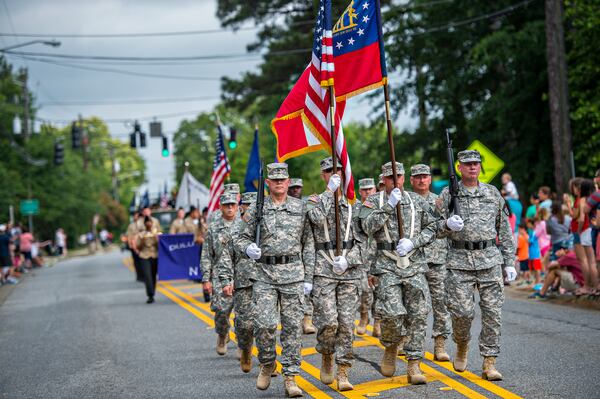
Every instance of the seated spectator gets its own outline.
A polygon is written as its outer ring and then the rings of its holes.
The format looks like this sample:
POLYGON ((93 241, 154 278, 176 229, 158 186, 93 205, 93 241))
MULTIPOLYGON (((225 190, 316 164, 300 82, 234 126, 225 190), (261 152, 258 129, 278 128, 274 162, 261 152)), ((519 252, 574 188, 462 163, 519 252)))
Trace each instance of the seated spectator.
POLYGON ((550 288, 559 289, 561 293, 571 292, 576 294, 584 284, 584 280, 580 263, 574 251, 566 248, 562 248, 555 252, 558 258, 554 261, 550 262, 548 274, 546 275, 543 286, 540 291, 530 295, 530 298, 546 298, 547 293, 550 288))

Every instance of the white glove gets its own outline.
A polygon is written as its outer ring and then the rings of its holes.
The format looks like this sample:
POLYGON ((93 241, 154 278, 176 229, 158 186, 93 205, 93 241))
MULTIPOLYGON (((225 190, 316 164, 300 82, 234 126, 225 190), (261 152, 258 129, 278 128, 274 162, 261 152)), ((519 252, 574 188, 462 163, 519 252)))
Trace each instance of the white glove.
POLYGON ((507 282, 508 280, 509 282, 514 281, 517 277, 517 273, 515 267, 511 266, 507 266, 504 270, 505 270, 507 278, 507 282))
POLYGON ((337 256, 334 258, 333 265, 333 272, 339 275, 343 274, 347 269, 348 267, 348 263, 345 257, 346 256, 337 256))
POLYGON ((403 257, 407 255, 408 253, 414 249, 414 245, 412 241, 410 239, 404 238, 400 240, 399 241, 396 250, 399 256, 403 257))
POLYGON ((335 174, 333 174, 330 178, 328 184, 327 183, 327 187, 330 191, 334 192, 340 187, 341 183, 341 178, 339 175, 335 174))
POLYGON ((402 196, 402 191, 398 188, 394 188, 390 193, 389 200, 388 198, 388 203, 392 208, 396 207, 402 196))
POLYGON ((464 227, 464 223, 462 218, 458 215, 454 215, 447 219, 446 224, 449 229, 453 231, 461 231, 464 227))
POLYGON ((304 282, 304 295, 307 296, 311 293, 313 288, 313 284, 312 283, 304 282))
POLYGON ((260 258, 262 253, 260 248, 258 247, 256 243, 251 243, 246 249, 246 254, 247 254, 249 258, 256 260, 260 258))

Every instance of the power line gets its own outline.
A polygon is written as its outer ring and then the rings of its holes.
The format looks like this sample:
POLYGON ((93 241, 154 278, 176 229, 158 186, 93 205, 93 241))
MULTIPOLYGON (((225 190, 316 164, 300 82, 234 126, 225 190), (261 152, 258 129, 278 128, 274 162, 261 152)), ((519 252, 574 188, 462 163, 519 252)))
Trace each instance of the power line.
POLYGON ((40 106, 63 106, 67 105, 71 106, 106 105, 115 105, 138 104, 176 103, 185 102, 191 102, 220 99, 220 96, 200 96, 196 97, 189 97, 167 98, 139 99, 106 100, 74 101, 60 101, 41 103, 40 106))
MULTIPOLYGON (((128 61, 171 61, 175 60, 179 61, 196 60, 216 60, 221 59, 244 58, 255 55, 250 53, 232 54, 199 55, 193 56, 150 57, 113 56, 84 55, 64 54, 29 52, 23 52, 3 51, 4 53, 9 54, 23 56, 52 58, 73 59, 97 60, 128 61)), ((306 53, 311 52, 310 48, 300 49, 273 51, 261 54, 263 56, 273 56, 306 53)))
MULTIPOLYGON (((135 120, 141 121, 145 121, 157 119, 166 119, 184 116, 189 115, 196 115, 201 111, 197 109, 192 110, 184 111, 174 113, 170 113, 149 115, 127 118, 101 118, 104 123, 126 123, 131 122, 135 120)), ((74 119, 61 119, 47 118, 39 116, 35 119, 41 122, 61 124, 68 124, 72 123, 74 119)))

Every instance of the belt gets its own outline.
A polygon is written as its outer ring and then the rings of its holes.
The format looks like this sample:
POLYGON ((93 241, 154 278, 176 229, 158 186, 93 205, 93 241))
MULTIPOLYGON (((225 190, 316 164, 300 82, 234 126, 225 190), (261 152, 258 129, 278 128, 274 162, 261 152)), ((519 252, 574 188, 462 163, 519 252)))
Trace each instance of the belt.
POLYGON ((451 247, 455 249, 479 250, 482 250, 495 245, 496 240, 492 239, 491 240, 477 241, 473 242, 467 241, 457 241, 451 240, 451 247))
MULTIPOLYGON (((318 250, 335 250, 336 248, 336 242, 334 241, 329 241, 331 242, 315 243, 315 249, 318 250)), ((351 241, 343 241, 342 244, 342 248, 345 249, 351 249, 354 245, 354 240, 349 240, 351 241)))
POLYGON ((258 260, 259 263, 262 263, 270 265, 279 264, 285 264, 292 263, 301 259, 299 255, 283 255, 281 256, 261 256, 258 260))
POLYGON ((387 250, 391 251, 396 250, 397 243, 395 242, 391 243, 385 242, 381 243, 377 243, 377 249, 380 250, 387 250))

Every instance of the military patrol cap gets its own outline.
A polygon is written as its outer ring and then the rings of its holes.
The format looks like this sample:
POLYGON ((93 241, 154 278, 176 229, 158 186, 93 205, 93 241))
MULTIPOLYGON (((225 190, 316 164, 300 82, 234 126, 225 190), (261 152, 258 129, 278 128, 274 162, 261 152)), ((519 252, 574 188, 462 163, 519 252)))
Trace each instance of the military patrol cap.
POLYGON ((267 179, 285 179, 289 178, 288 167, 287 163, 271 163, 267 165, 267 179))
POLYGON ((481 164, 481 156, 478 150, 465 150, 458 153, 458 161, 463 163, 470 162, 480 162, 481 164))
POLYGON ((303 183, 301 178, 291 178, 289 187, 303 187, 303 183))
MULTIPOLYGON (((322 160, 321 159, 320 165, 321 171, 324 171, 329 169, 333 169, 333 161, 332 157, 328 157, 322 160)), ((342 168, 342 165, 338 157, 337 162, 337 164, 338 168, 342 168)))
POLYGON ((241 204, 249 204, 255 202, 256 202, 257 197, 257 193, 255 192, 246 192, 242 194, 241 204))
POLYGON ((373 178, 364 178, 359 180, 359 189, 368 189, 375 188, 375 183, 373 178))
MULTIPOLYGON (((383 165, 382 166, 382 175, 385 177, 392 176, 393 174, 391 161, 383 165)), ((396 162, 396 170, 398 175, 404 175, 405 173, 404 168, 402 163, 398 162, 396 162)))
POLYGON ((236 204, 238 203, 237 198, 237 193, 225 193, 220 196, 220 204, 223 205, 232 204, 236 204))
POLYGON ((240 189, 239 184, 235 183, 227 183, 229 184, 224 184, 224 193, 233 193, 238 194, 240 193, 240 189))
POLYGON ((428 165, 422 164, 416 164, 411 167, 411 176, 422 175, 431 175, 430 167, 428 165))
POLYGON ((379 174, 379 177, 378 186, 381 185, 383 185, 384 184, 383 179, 383 174, 379 174))

